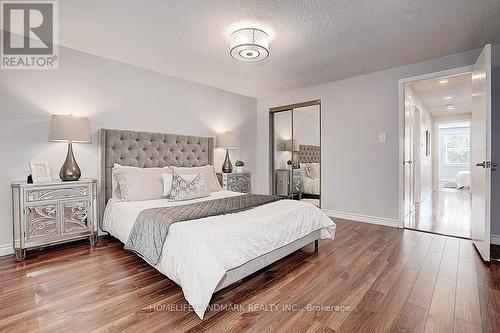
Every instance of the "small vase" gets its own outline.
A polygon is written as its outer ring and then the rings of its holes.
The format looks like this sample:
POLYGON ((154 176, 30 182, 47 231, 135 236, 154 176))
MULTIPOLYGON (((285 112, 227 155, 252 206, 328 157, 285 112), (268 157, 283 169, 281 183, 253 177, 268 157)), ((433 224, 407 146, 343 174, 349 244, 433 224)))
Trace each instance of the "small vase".
POLYGON ((242 166, 236 166, 236 172, 241 173, 243 172, 244 167, 242 166))

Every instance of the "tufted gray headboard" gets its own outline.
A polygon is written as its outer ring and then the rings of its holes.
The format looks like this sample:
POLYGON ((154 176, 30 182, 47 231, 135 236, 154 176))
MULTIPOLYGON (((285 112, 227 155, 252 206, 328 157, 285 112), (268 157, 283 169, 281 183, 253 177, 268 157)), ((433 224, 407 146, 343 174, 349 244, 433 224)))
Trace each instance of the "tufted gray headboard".
POLYGON ((320 163, 320 146, 316 145, 299 145, 299 161, 302 163, 320 163))
POLYGON ((171 166, 186 167, 213 165, 214 159, 214 138, 182 135, 110 129, 99 129, 100 183, 100 215, 101 219, 107 201, 112 195, 112 181, 111 172, 114 162, 126 166, 133 166, 142 168, 171 166))

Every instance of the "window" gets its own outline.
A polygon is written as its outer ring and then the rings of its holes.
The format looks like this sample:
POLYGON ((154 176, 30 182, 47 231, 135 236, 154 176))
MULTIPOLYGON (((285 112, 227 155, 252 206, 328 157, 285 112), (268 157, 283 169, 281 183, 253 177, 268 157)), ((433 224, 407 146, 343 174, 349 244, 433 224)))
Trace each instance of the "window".
POLYGON ((470 156, 469 135, 465 134, 445 134, 445 144, 444 155, 445 164, 450 165, 464 165, 470 163, 470 156))

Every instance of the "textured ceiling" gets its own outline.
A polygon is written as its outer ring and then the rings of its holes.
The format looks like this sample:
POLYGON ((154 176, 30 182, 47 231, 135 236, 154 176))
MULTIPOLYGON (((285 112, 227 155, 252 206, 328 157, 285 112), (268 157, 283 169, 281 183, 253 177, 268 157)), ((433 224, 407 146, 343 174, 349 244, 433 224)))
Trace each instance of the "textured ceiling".
POLYGON ((472 111, 472 74, 465 74, 455 76, 447 77, 448 83, 440 83, 442 78, 423 80, 411 84, 409 85, 425 105, 430 113, 434 116, 469 113, 472 111), (446 106, 451 104, 455 108, 452 110, 446 110, 446 106))
POLYGON ((265 95, 284 89, 304 87, 429 59, 481 47, 485 44, 500 42, 500 0, 465 1, 447 0, 408 0, 388 1, 384 0, 296 1, 217 1, 187 0, 171 1, 149 0, 65 0, 60 2, 60 43, 64 46, 193 81, 254 97, 265 95), (230 57, 228 36, 231 30, 244 26, 261 27, 272 35, 270 58, 261 63, 247 64, 237 62, 230 57))

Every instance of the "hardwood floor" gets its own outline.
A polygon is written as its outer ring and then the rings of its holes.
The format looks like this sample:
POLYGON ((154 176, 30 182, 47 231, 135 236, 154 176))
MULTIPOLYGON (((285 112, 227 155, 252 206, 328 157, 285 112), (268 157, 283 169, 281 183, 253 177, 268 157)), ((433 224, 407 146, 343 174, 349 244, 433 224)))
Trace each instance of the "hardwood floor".
POLYGON ((405 222, 405 227, 418 230, 431 232, 446 235, 466 238, 470 238, 470 218, 471 214, 470 207, 470 193, 466 190, 461 190, 444 189, 434 192, 425 198, 422 202, 415 205, 415 210, 405 222))
POLYGON ((122 244, 110 237, 100 239, 98 248, 92 252, 85 241, 28 253, 25 263, 15 263, 13 257, 0 257, 0 332, 147 332, 151 331, 172 332, 371 332, 500 332, 500 267, 483 263, 468 240, 341 220, 337 220, 337 234, 335 240, 321 241, 319 253, 314 253, 312 245, 304 248, 235 286, 217 293, 203 321, 188 309, 180 288, 148 265, 134 254, 123 250, 122 244))

